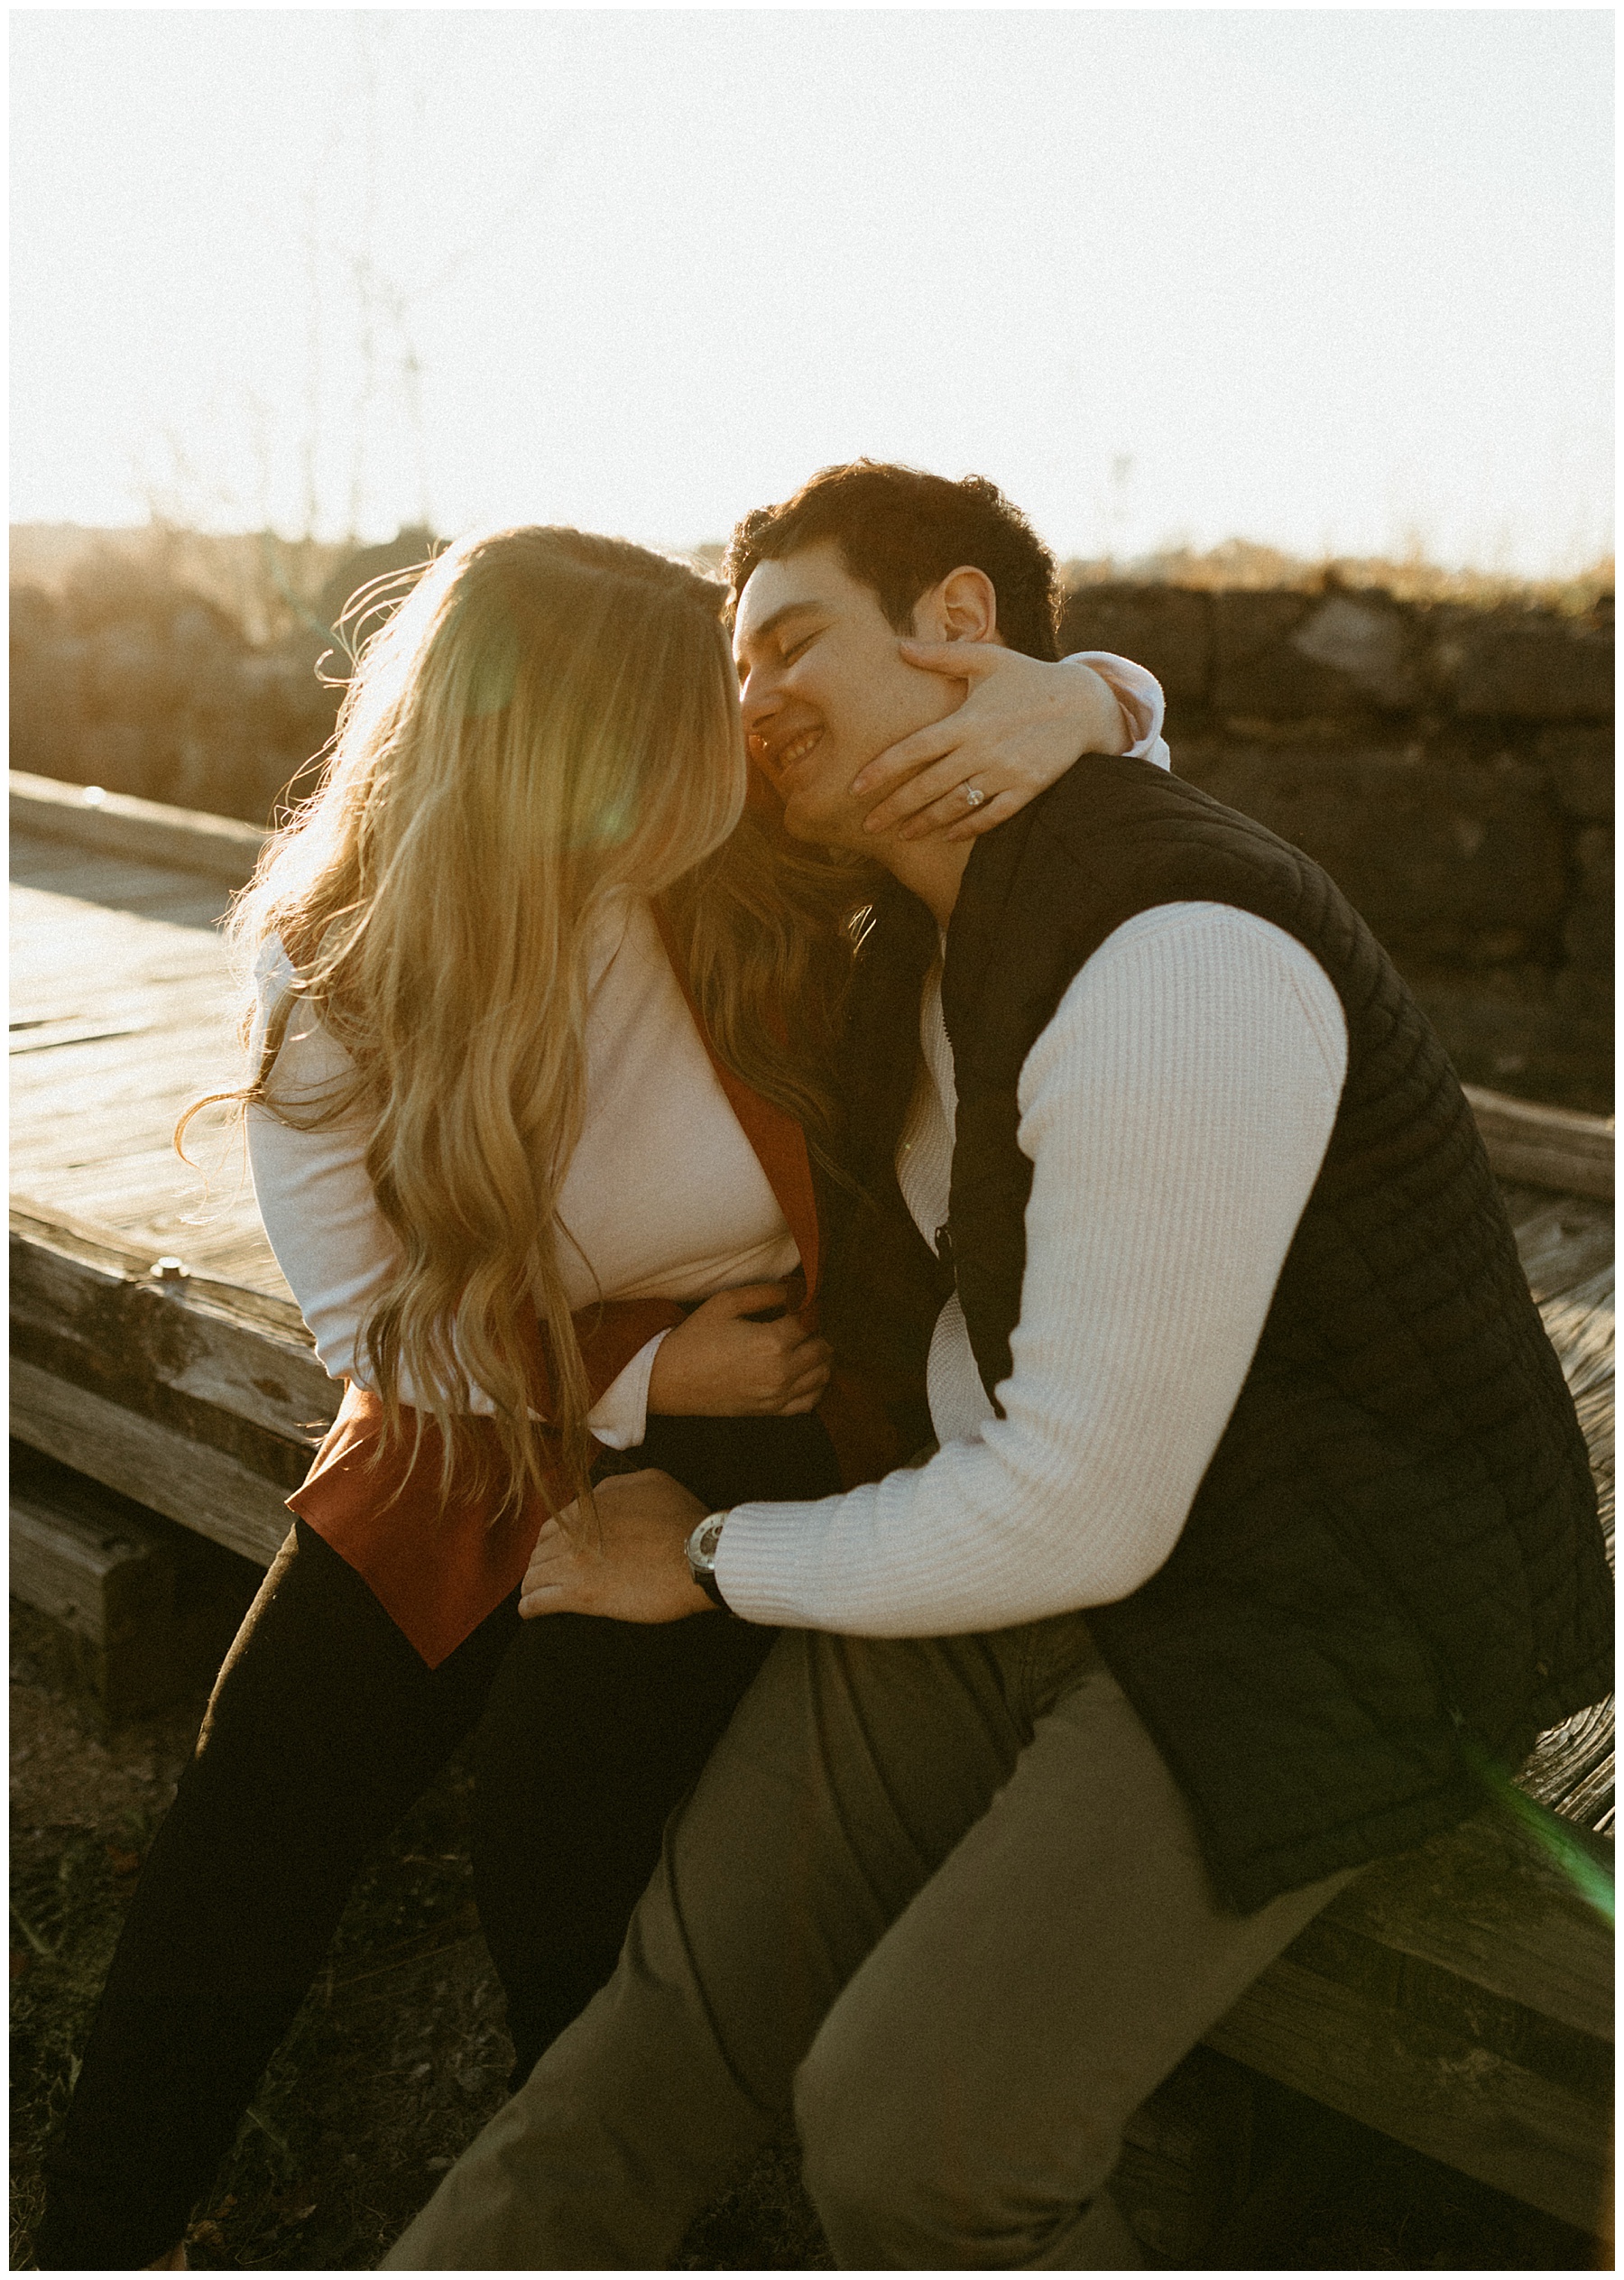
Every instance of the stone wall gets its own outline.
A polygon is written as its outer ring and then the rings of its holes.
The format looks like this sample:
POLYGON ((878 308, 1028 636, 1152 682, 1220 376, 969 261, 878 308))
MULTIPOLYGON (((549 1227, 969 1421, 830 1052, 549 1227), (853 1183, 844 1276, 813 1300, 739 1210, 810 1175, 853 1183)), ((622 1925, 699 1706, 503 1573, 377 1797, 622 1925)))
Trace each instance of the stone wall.
POLYGON ((1137 659, 1158 675, 1168 696, 1167 734, 1178 773, 1304 847, 1330 872, 1401 965, 1467 1080, 1532 1098, 1604 1112, 1611 1109, 1612 614, 1610 600, 1578 619, 1540 610, 1407 604, 1366 590, 1209 592, 1165 586, 1093 585, 1075 591, 1066 617, 1066 646, 1109 649, 1137 659))

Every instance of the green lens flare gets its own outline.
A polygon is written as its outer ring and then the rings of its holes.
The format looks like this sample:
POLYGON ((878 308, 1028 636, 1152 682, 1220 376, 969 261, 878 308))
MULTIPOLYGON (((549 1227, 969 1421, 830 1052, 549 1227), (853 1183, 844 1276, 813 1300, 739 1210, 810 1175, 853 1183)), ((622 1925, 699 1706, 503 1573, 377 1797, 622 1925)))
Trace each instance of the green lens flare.
POLYGON ((631 836, 636 819, 636 801, 630 789, 623 789, 610 797, 595 813, 578 822, 575 836, 577 846, 600 849, 621 845, 631 836))
POLYGON ((1564 1876, 1579 1896, 1611 1926, 1615 1920, 1614 1879, 1612 1874, 1586 1850, 1577 1827, 1521 1791, 1482 1746, 1463 1734, 1462 1751, 1476 1777, 1510 1817, 1529 1832, 1548 1860, 1564 1876))

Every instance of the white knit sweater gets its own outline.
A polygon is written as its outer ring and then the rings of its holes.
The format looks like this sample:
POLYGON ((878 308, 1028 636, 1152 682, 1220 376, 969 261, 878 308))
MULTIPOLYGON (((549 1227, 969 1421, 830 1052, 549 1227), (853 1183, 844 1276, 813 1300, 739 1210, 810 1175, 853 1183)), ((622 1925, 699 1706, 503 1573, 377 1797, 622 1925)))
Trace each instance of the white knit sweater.
MULTIPOLYGON (((956 1297, 943 1308, 929 1352, 928 1399, 940 1451, 924 1466, 817 1503, 742 1505, 721 1534, 716 1578, 731 1607, 755 1621, 894 1637, 983 1630, 1121 1599, 1149 1577, 1171 1552, 1249 1369, 1286 1253, 1324 1154, 1346 1071, 1346 1024, 1333 986, 1311 954, 1277 927, 1227 906, 1188 902, 1149 909, 1118 928, 1079 972, 1021 1067, 1018 1143, 1033 1162, 1021 1309, 998 1419, 981 1383, 956 1297)), ((939 966, 925 994, 920 1033, 928 1074, 899 1149, 899 1175, 910 1213, 928 1242, 946 1217, 955 1103, 952 1059, 940 1013, 939 966)))

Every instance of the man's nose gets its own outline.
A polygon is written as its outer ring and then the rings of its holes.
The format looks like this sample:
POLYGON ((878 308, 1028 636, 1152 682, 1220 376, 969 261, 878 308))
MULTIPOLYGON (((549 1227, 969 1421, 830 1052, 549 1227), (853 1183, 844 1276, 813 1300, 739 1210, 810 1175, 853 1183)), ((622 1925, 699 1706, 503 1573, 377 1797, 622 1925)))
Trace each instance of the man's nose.
POLYGON ((741 711, 747 737, 755 736, 765 730, 782 704, 782 695, 759 669, 752 669, 741 688, 741 711))

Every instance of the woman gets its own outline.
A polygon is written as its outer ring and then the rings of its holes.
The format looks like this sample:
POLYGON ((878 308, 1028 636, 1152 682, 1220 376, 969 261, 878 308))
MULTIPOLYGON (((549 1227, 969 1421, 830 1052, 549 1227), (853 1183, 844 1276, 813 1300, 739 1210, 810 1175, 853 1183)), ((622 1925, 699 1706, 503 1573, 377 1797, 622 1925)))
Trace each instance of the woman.
MULTIPOLYGON (((99 2269, 182 2261, 176 2243, 321 1960, 361 1860, 477 1724, 476 1890, 523 2072, 608 1974, 668 1812, 695 1776, 770 1639, 724 1620, 643 1629, 576 1616, 521 1626, 516 1590, 541 1519, 583 1498, 604 1450, 633 1445, 709 1502, 818 1495, 881 1472, 901 1452, 816 1334, 817 1228, 810 1162, 832 1122, 826 1075, 861 878, 775 833, 770 800, 745 809, 747 769, 718 586, 623 541, 525 529, 464 541, 435 562, 362 657, 321 789, 273 844, 234 922, 256 966, 253 1076, 244 1094, 256 1188, 274 1247, 346 1401, 294 1505, 297 1520, 216 1683, 198 1748, 133 1902, 49 2180, 40 2264, 99 2269)), ((1079 747, 1064 725, 1029 792, 1079 747)))

